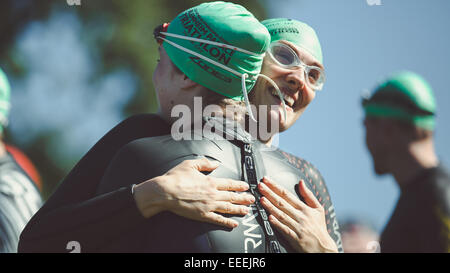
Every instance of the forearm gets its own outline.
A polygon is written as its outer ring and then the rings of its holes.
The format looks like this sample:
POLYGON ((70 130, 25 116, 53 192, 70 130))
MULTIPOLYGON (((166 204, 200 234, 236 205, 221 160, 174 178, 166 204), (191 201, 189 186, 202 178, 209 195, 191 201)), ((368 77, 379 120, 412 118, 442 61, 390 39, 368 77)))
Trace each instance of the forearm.
POLYGON ((112 239, 119 235, 129 228, 134 226, 144 220, 137 207, 130 188, 131 187, 119 189, 110 193, 104 194, 80 203, 60 208, 46 214, 35 220, 32 225, 28 225, 22 234, 19 244, 19 252, 67 252, 66 247, 67 243, 71 241, 76 241, 80 243, 82 252, 94 252, 100 249, 112 239))

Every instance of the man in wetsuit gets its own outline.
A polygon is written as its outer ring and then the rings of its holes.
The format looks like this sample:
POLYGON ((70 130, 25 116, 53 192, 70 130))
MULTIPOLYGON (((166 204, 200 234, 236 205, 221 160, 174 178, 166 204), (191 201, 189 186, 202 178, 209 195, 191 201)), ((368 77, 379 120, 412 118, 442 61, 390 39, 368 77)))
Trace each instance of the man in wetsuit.
POLYGON ((0 253, 11 252, 17 252, 17 247, 19 240, 19 236, 26 224, 41 205, 41 198, 40 193, 35 184, 27 174, 7 151, 5 143, 3 141, 3 131, 7 123, 9 110, 10 90, 9 82, 0 68, 0 253))
POLYGON ((436 102, 430 85, 420 76, 411 72, 401 72, 391 76, 384 82, 378 86, 371 97, 363 99, 363 105, 365 113, 366 143, 369 151, 373 159, 375 172, 380 175, 385 174, 393 175, 400 190, 400 196, 395 209, 381 236, 381 252, 450 252, 450 177, 447 171, 439 161, 434 148, 433 136, 435 128, 436 102))
MULTIPOLYGON (((89 199, 88 195, 91 190, 86 191, 80 194, 75 194, 80 191, 81 183, 88 181, 95 181, 89 175, 96 172, 99 169, 106 169, 105 165, 98 165, 99 160, 92 160, 93 158, 100 159, 104 159, 94 150, 105 152, 106 149, 111 152, 110 158, 121 146, 116 143, 121 143, 125 144, 129 141, 145 136, 164 134, 163 131, 159 132, 145 132, 157 128, 163 128, 160 120, 153 118, 152 124, 159 124, 150 128, 143 126, 136 126, 143 123, 145 116, 141 115, 131 119, 126 123, 120 125, 112 130, 103 140, 107 139, 106 141, 100 141, 87 155, 88 160, 79 163, 75 169, 90 169, 91 173, 86 172, 83 174, 74 171, 69 174, 69 179, 77 181, 78 184, 69 184, 65 183, 59 188, 57 193, 74 193, 68 197, 72 200, 52 198, 49 200, 48 207, 57 203, 70 204, 56 211, 47 210, 44 215, 39 218, 40 222, 33 221, 34 225, 41 225, 41 229, 48 230, 60 230, 73 234, 73 238, 89 237, 89 243, 85 243, 87 252, 90 250, 89 244, 97 245, 106 237, 112 236, 125 229, 126 221, 121 221, 113 226, 115 228, 104 228, 107 224, 116 222, 113 217, 109 216, 109 219, 103 219, 93 211, 99 212, 100 207, 103 210, 101 215, 114 215, 118 218, 124 217, 128 217, 128 223, 132 223, 133 216, 138 216, 126 189, 122 189, 98 196, 83 204, 83 211, 77 201, 89 199), (68 228, 66 224, 71 222, 75 217, 68 211, 83 215, 93 215, 86 220, 86 227, 82 226, 75 228, 68 228), (108 139, 109 134, 114 135, 114 131, 119 131, 124 132, 125 128, 131 129, 130 124, 134 125, 134 136, 121 134, 121 141, 108 139), (129 201, 117 202, 111 207, 98 205, 109 200, 125 200, 129 201), (53 221, 47 221, 45 220, 55 218, 56 215, 63 220, 55 226, 53 221), (89 233, 94 233, 97 228, 102 231, 102 236, 88 236, 89 233), (119 147, 115 149, 109 150, 110 146, 119 147), (127 209, 123 209, 124 206, 131 206, 127 209), (92 218, 96 220, 95 222, 88 220, 92 218), (85 211, 84 208, 90 208, 85 211)), ((323 196, 317 196, 326 208, 328 230, 333 235, 337 233, 335 218, 330 199, 323 180, 318 172, 306 161, 296 158, 284 152, 283 159, 294 167, 304 171, 304 179, 310 187, 314 189, 316 196, 326 194, 323 196)), ((203 171, 210 171, 215 169, 219 165, 210 163, 205 160, 198 160, 184 162, 178 167, 164 176, 168 182, 170 177, 175 183, 170 183, 174 185, 181 183, 184 185, 192 185, 192 189, 205 185, 193 180, 189 181, 187 175, 190 170, 202 170, 198 166, 203 166, 203 171)), ((202 211, 194 211, 195 206, 194 201, 190 204, 186 202, 179 202, 183 205, 176 211, 181 215, 198 220, 205 221, 206 216, 212 216, 208 220, 217 224, 221 224, 228 227, 233 227, 237 222, 229 218, 220 217, 220 215, 211 213, 202 213, 202 211)), ((55 246, 60 245, 59 248, 67 241, 68 236, 52 236, 50 239, 41 233, 28 232, 25 237, 24 251, 46 251, 39 243, 40 240, 46 240, 46 246, 55 246), (63 237, 67 239, 57 238, 63 237)), ((284 81, 289 82, 292 74, 301 72, 300 79, 303 72, 299 69, 286 70, 282 73, 278 72, 279 82, 284 81), (284 75, 283 80, 280 75, 284 75)), ((304 104, 299 104, 297 109, 303 111, 311 100, 307 100, 304 104)), ((91 188, 99 183, 86 183, 84 190, 87 188, 91 188)), ((135 187, 135 196, 138 196, 139 191, 144 187, 135 187)), ((204 179, 202 174, 195 174, 196 180, 204 179)), ((243 188, 235 185, 233 190, 242 190, 243 188)), ((153 200, 144 194, 146 200, 153 200)), ((269 196, 269 191, 262 192, 269 196)), ((244 202, 240 201, 244 204, 248 204, 248 201, 244 202)), ((60 197, 65 194, 57 194, 60 197)), ((273 193, 271 199, 275 198, 273 193)), ((297 82, 299 77, 295 77, 297 82)), ((196 197, 200 199, 201 195, 196 197)), ((171 185, 167 183, 164 185, 171 185)))

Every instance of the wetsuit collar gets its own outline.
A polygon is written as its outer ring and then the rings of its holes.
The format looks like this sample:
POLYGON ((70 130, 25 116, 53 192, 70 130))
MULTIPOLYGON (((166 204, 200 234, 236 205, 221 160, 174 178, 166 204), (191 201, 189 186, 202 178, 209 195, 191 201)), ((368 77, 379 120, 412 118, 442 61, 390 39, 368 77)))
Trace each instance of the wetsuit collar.
POLYGON ((228 140, 237 140, 246 143, 251 143, 255 142, 255 138, 254 138, 247 132, 244 129, 237 121, 229 119, 222 117, 204 117, 203 119, 205 126, 215 129, 216 133, 220 133, 228 140))

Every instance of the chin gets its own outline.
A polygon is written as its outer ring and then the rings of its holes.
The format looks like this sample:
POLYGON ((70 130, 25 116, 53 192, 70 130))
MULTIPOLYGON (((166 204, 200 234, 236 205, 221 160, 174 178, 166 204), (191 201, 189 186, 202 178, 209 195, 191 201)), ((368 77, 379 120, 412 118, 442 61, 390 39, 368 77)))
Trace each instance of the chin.
POLYGON ((290 128, 292 124, 288 124, 283 122, 280 122, 279 125, 279 131, 280 133, 285 131, 289 129, 290 128))
POLYGON ((286 122, 284 121, 280 122, 279 127, 280 125, 280 132, 286 131, 287 130, 295 124, 300 117, 303 112, 303 109, 302 111, 298 110, 301 112, 293 113, 288 113, 286 122))

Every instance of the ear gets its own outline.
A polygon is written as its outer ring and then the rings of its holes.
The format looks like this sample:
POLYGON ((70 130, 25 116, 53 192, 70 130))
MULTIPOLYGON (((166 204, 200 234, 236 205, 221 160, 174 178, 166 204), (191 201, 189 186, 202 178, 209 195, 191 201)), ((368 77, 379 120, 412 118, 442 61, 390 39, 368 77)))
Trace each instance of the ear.
POLYGON ((183 90, 189 90, 193 89, 199 85, 199 84, 193 81, 183 73, 182 72, 182 76, 181 74, 179 80, 180 88, 183 90))

